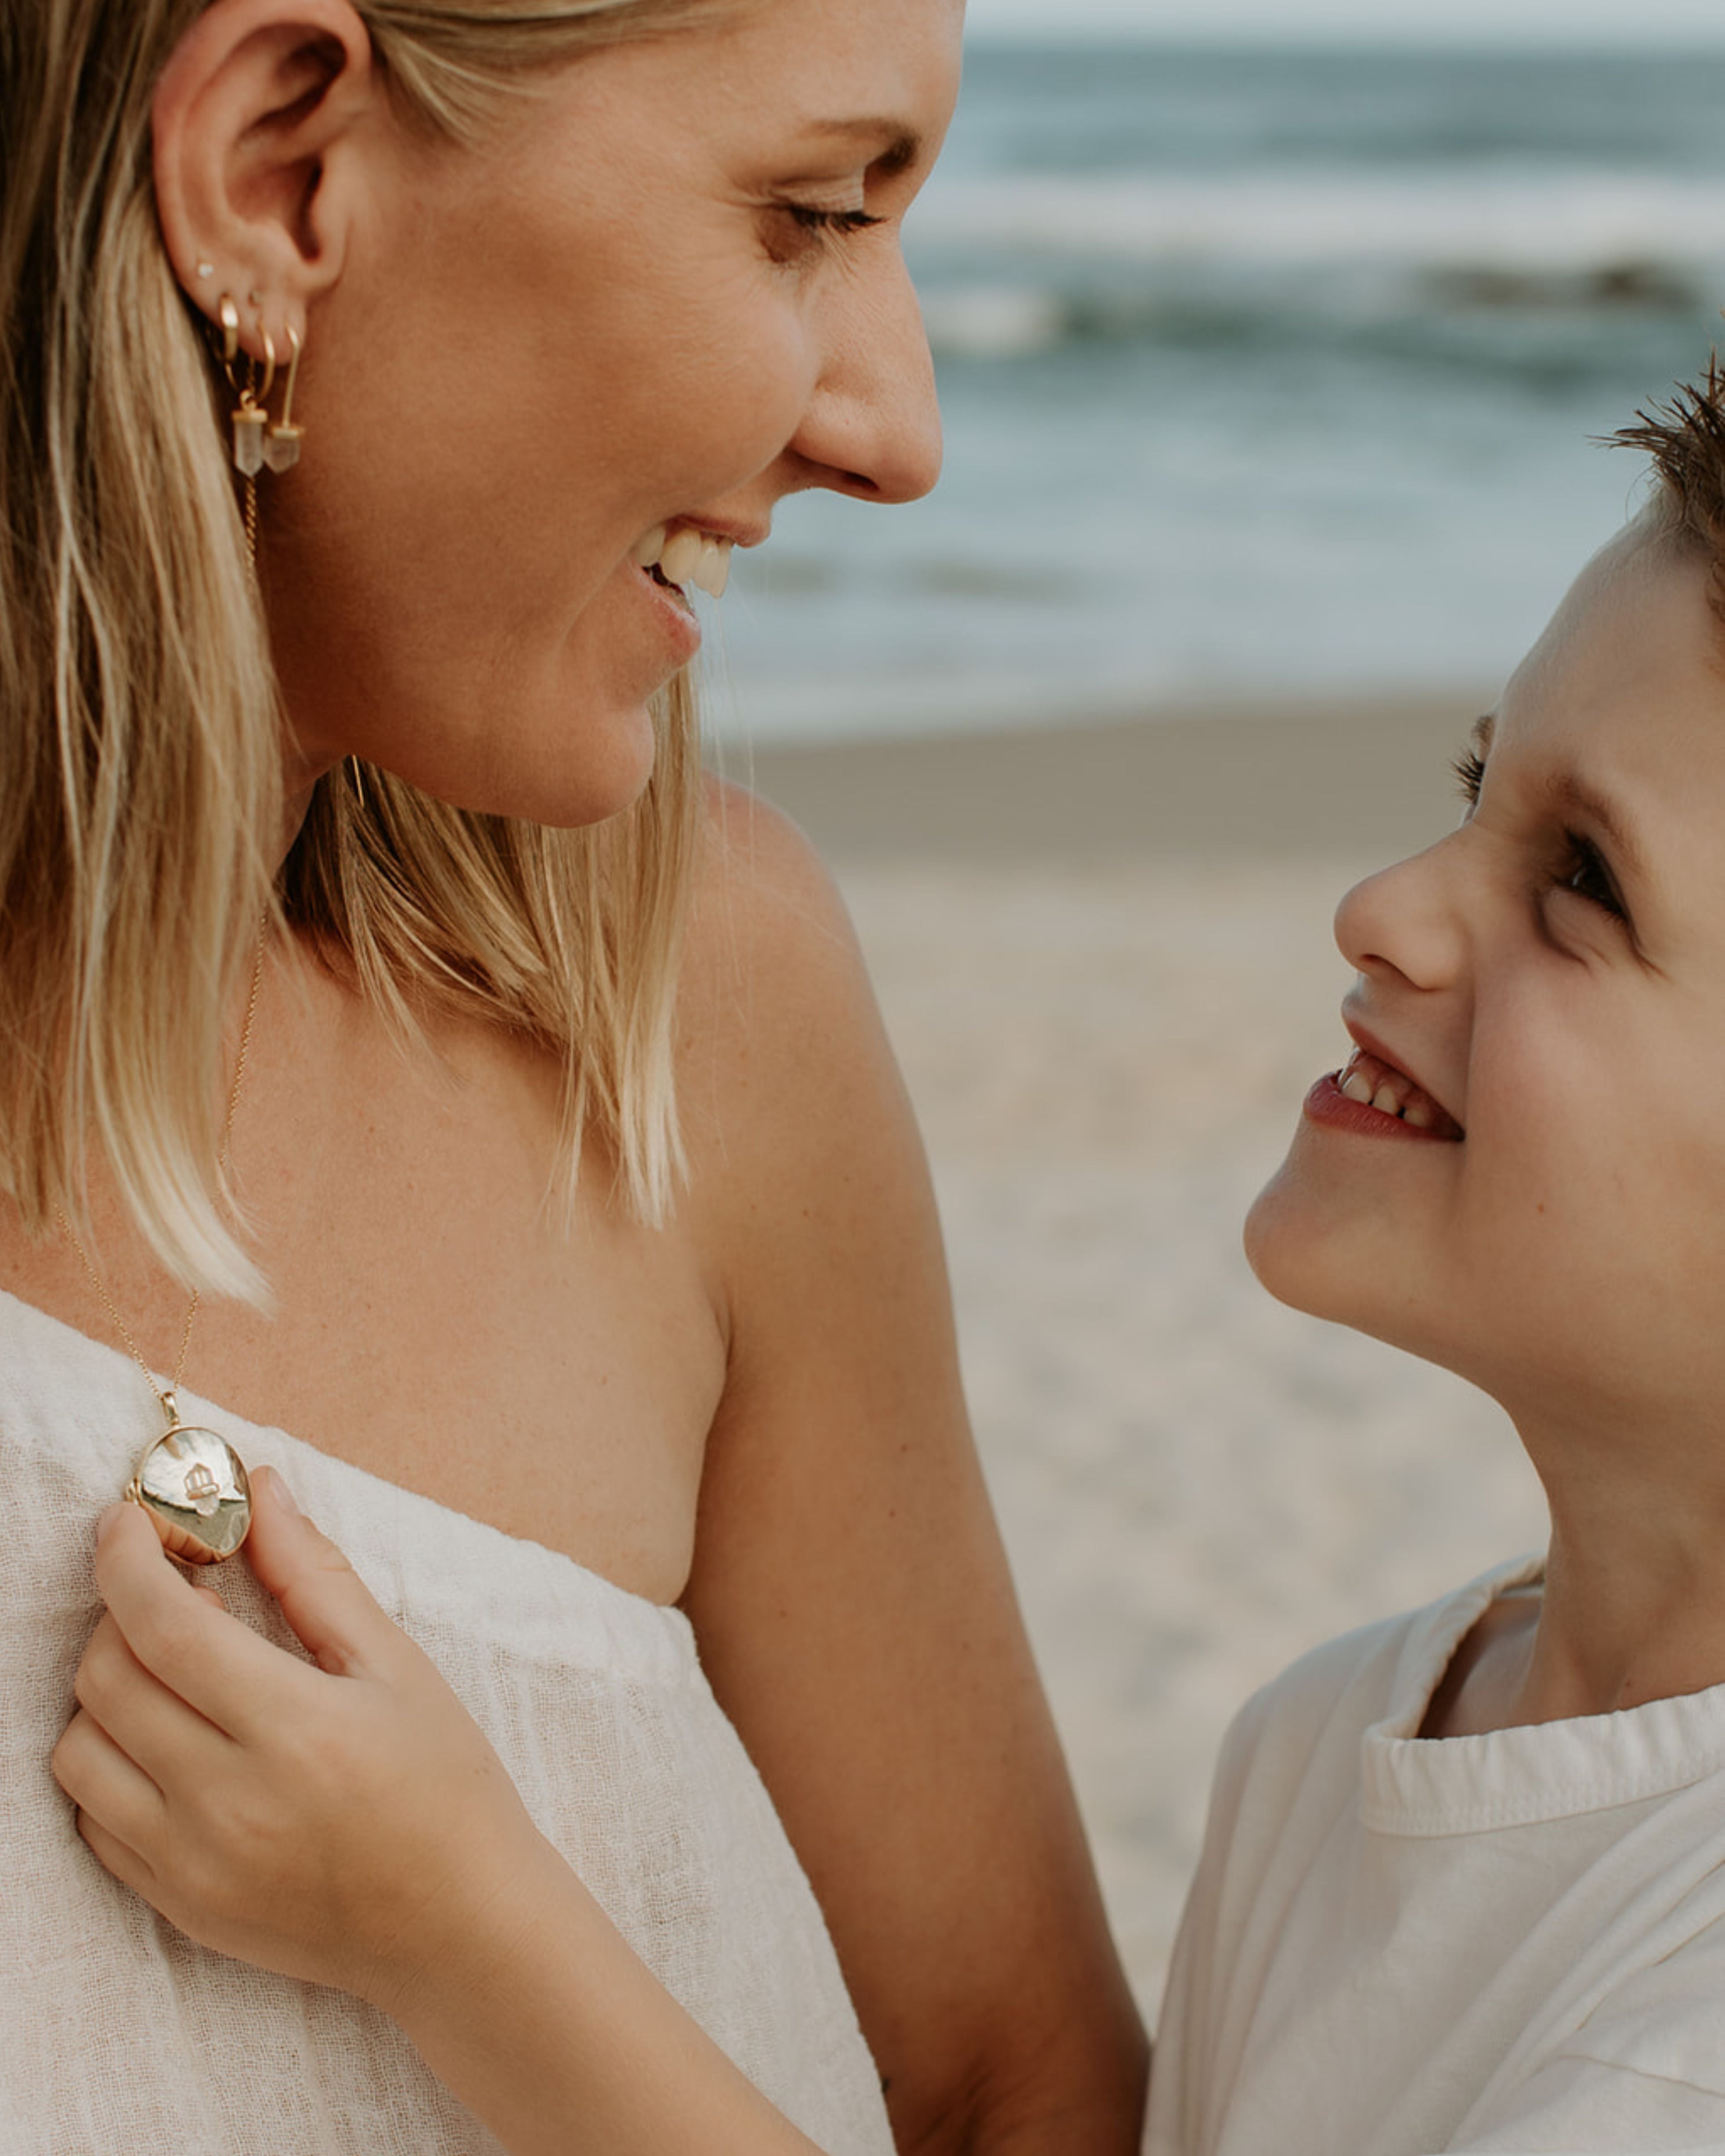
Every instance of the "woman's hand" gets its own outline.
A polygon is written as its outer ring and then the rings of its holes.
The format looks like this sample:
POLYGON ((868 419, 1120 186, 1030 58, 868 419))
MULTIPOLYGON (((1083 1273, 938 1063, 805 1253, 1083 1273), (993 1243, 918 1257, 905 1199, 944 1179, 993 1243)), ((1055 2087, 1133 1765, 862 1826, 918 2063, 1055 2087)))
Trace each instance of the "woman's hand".
POLYGON ((79 1830, 103 1865, 200 1943, 293 1977, 339 1987, 398 2013, 430 1969, 459 1984, 463 1953, 508 1924, 511 1906, 530 1907, 535 1875, 565 1868, 536 1831, 498 1758, 429 1659, 384 1615, 338 1549, 295 1509, 280 1476, 266 1467, 255 1475, 249 1560, 318 1666, 277 1649, 227 1613, 213 1591, 190 1584, 167 1559, 148 1517, 134 1506, 114 1506, 98 1527, 95 1578, 108 1607, 76 1673, 77 1712, 53 1756, 55 1777, 79 1808, 79 1830))
POLYGON ((98 1527, 96 1578, 108 1607, 77 1671, 77 1712, 54 1754, 55 1776, 79 1807, 79 1830, 107 1869, 203 1944, 280 1973, 353 1992, 397 2018, 436 2074, 515 2156, 819 2156, 665 1993, 531 1820, 497 1757, 429 1661, 381 1611, 338 1549, 293 1507, 280 1478, 264 1468, 254 1476, 250 1562, 319 1666, 313 1668, 259 1638, 172 1567, 146 1515, 132 1506, 112 1507, 98 1527))

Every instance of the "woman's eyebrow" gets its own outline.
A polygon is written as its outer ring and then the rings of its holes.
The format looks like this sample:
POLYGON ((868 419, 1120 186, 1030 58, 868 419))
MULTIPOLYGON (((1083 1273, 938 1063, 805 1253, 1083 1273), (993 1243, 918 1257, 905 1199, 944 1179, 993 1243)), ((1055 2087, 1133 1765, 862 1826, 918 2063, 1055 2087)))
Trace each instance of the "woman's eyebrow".
POLYGON ((916 133, 893 119, 861 117, 850 120, 828 120, 812 122, 805 131, 808 135, 864 141, 876 141, 883 146, 870 162, 885 177, 892 177, 915 164, 922 154, 922 140, 916 133))

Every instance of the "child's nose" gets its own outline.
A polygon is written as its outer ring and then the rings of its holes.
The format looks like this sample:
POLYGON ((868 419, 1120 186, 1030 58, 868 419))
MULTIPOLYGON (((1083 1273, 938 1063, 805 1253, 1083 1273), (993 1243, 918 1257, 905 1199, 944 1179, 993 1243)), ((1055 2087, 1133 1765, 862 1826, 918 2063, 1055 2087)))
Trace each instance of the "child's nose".
POLYGON ((1368 877, 1344 895, 1335 916, 1335 937, 1341 952, 1357 972, 1368 976, 1397 975, 1415 988, 1432 990, 1454 984, 1464 956, 1464 937, 1445 871, 1453 856, 1453 834, 1425 852, 1368 877))

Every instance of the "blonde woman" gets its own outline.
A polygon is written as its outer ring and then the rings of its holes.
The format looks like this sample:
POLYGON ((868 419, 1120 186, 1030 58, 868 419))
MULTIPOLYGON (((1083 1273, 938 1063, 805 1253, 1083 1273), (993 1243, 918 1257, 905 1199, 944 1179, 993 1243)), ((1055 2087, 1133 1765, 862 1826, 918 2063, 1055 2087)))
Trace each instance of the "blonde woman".
MULTIPOLYGON (((184 1501, 225 1520, 230 1455, 253 1469, 265 1553, 277 1469, 473 1713, 546 1844, 579 1871, 629 1946, 762 2092, 828 2150, 1121 2150, 1133 2143, 1142 2055, 965 1430, 937 1235, 917 1142, 840 909, 794 833, 699 778, 685 669, 700 637, 684 584, 721 585, 732 547, 764 542, 777 501, 812 485, 887 504, 924 491, 938 463, 928 361, 896 236, 949 116, 960 33, 952 0, 8 0, 0 9, 0 1448, 13 1527, 4 1587, 0 2143, 8 2150, 474 2151, 485 2134, 376 2005, 198 1948, 100 1867, 105 1807, 151 1789, 121 1694, 152 1717, 168 1699, 98 1618, 91 1529, 171 1424, 202 1431, 184 1501)), ((156 1557, 162 1623, 187 1643, 186 1608, 277 1655, 290 1633, 241 1561, 219 1574, 244 1635, 156 1557)), ((209 1788, 201 1719, 157 1758, 209 1788)), ((224 1814, 254 1845, 249 1892, 273 1891, 261 1819, 224 1814)))

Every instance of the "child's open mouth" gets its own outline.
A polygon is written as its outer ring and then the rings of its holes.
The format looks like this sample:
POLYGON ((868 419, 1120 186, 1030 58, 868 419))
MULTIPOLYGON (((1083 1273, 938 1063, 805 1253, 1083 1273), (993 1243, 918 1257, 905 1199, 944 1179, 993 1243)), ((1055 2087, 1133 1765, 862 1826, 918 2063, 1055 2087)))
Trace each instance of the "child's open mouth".
POLYGON ((1363 1050, 1357 1047, 1334 1081, 1337 1091, 1348 1101, 1440 1139, 1455 1142, 1463 1138, 1463 1129, 1444 1108, 1403 1071, 1363 1050))

